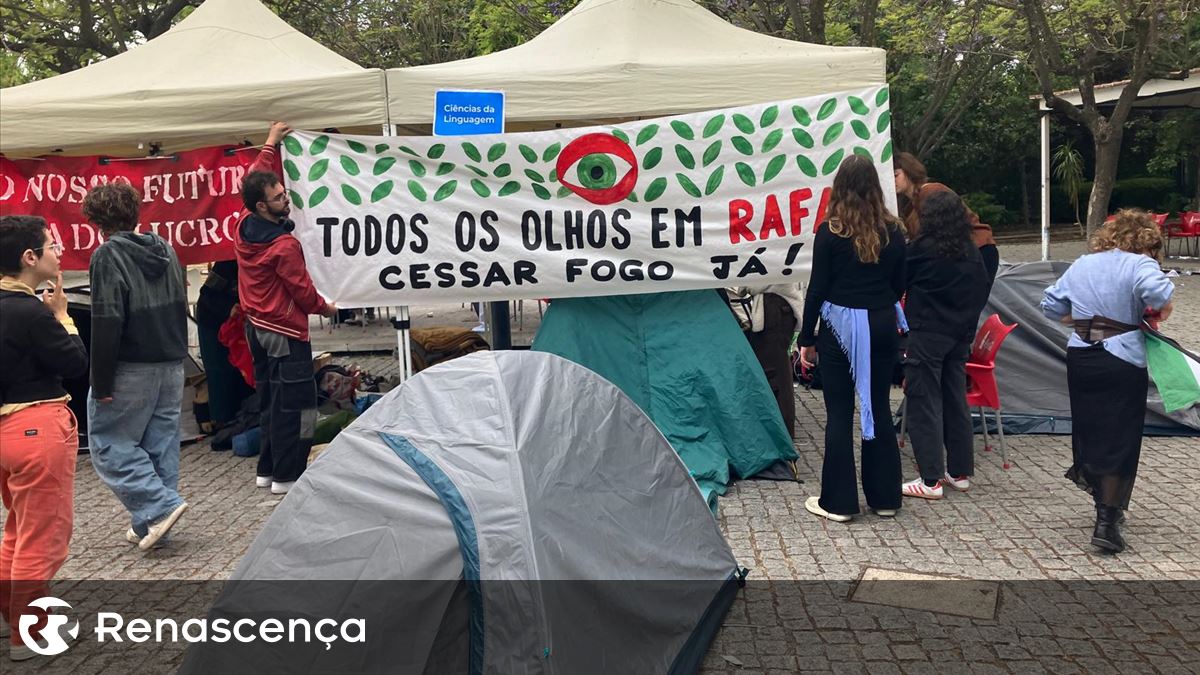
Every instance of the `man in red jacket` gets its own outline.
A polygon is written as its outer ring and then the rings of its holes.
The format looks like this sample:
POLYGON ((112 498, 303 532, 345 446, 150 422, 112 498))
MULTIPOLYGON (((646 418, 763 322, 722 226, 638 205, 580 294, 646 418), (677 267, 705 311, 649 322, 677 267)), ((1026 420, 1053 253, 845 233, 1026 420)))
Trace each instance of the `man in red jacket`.
POLYGON ((278 176, 268 169, 276 158, 276 148, 291 128, 278 121, 271 126, 267 144, 243 181, 242 194, 247 212, 239 224, 235 245, 239 268, 238 287, 240 303, 247 319, 247 337, 254 363, 256 383, 261 409, 261 446, 256 479, 257 487, 269 487, 274 494, 285 494, 303 472, 311 446, 317 415, 317 400, 308 327, 310 314, 336 315, 337 308, 318 294, 308 273, 299 241, 291 233, 295 225, 288 217, 290 210, 288 195, 278 176))

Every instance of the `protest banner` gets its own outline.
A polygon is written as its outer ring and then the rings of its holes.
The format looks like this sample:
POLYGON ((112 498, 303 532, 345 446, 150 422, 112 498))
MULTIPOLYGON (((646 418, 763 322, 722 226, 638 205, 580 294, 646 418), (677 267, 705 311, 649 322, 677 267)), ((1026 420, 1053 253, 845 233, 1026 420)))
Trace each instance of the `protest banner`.
POLYGON ((354 136, 297 132, 284 139, 283 165, 299 237, 315 284, 324 296, 344 307, 503 299, 605 295, 804 281, 810 268, 812 235, 825 213, 834 176, 843 159, 856 152, 875 162, 890 207, 895 204, 887 86, 603 127, 475 136, 468 138, 354 136))
POLYGON ((91 254, 104 240, 98 229, 81 216, 80 208, 87 191, 96 185, 119 181, 131 184, 142 194, 139 231, 154 231, 169 242, 184 265, 234 258, 233 237, 241 208, 241 184, 244 174, 256 157, 259 149, 229 146, 204 148, 159 158, 49 157, 11 160, 0 156, 0 215, 21 214, 41 216, 47 220, 55 240, 63 245, 62 268, 66 270, 87 270, 91 254))

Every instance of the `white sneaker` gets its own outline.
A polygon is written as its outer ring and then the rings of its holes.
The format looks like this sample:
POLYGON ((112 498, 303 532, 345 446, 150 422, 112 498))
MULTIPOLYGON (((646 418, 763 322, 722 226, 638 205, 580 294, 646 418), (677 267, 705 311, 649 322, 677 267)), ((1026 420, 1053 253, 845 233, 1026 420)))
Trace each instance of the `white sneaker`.
MULTIPOLYGON (((132 528, 129 528, 125 534, 126 541, 132 544, 140 544, 141 539, 132 528)), ((157 549, 164 546, 165 542, 160 539, 160 540, 153 545, 153 548, 157 549)))
POLYGON ((964 492, 968 490, 970 486, 969 476, 964 476, 956 478, 947 473, 946 473, 942 482, 957 491, 964 492))
POLYGON ((874 509, 875 514, 880 517, 891 518, 897 516, 897 510, 893 509, 874 509))
POLYGON ((176 523, 181 515, 188 509, 189 505, 185 502, 176 507, 172 512, 157 522, 150 525, 148 529, 148 534, 139 541, 139 549, 143 551, 151 549, 161 538, 167 534, 176 523))
POLYGON ((257 476, 256 474, 255 484, 257 488, 267 488, 271 487, 273 481, 270 476, 257 476))
MULTIPOLYGON (((9 659, 15 662, 28 660, 36 657, 53 658, 53 656, 45 656, 36 652, 30 647, 23 645, 10 645, 9 659)), ((68 633, 62 633, 62 639, 69 645, 77 640, 77 636, 72 636, 68 633)))
POLYGON ((906 497, 919 497, 922 499, 942 499, 942 481, 939 480, 932 488, 926 485, 924 480, 917 478, 901 485, 900 492, 906 497))
POLYGON ((289 481, 285 482, 272 482, 270 486, 270 490, 272 494, 280 495, 287 494, 296 481, 289 481))
POLYGON ((806 510, 813 514, 827 519, 834 522, 839 522, 843 523, 852 520, 852 516, 830 513, 823 509, 819 504, 819 497, 815 496, 808 498, 805 503, 806 510))

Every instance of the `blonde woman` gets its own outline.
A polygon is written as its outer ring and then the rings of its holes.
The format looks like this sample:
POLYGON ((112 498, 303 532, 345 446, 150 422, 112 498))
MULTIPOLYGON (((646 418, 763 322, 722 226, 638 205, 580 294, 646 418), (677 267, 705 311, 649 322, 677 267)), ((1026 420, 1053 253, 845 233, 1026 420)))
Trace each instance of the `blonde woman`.
POLYGON ((1097 510, 1092 545, 1115 554, 1126 547, 1120 529, 1137 474, 1148 385, 1144 340, 1139 325, 1147 309, 1157 310, 1164 321, 1171 315, 1173 284, 1160 269, 1159 258, 1163 242, 1161 232, 1145 212, 1124 210, 1097 232, 1091 242, 1092 253, 1079 257, 1055 284, 1045 290, 1041 306, 1045 315, 1074 327, 1067 346, 1068 388, 1071 402, 1073 463, 1065 476, 1092 495, 1097 510))

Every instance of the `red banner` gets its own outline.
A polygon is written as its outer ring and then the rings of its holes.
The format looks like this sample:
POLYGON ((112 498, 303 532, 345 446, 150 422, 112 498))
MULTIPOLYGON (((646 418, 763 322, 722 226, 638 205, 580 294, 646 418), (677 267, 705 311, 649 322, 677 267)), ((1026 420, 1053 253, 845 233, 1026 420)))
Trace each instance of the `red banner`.
POLYGON ((92 251, 104 241, 99 229, 86 221, 79 208, 89 187, 119 180, 133 185, 143 195, 138 230, 154 232, 170 242, 184 266, 234 258, 233 235, 242 206, 241 181, 258 154, 258 148, 227 146, 198 149, 160 158, 49 157, 15 161, 0 156, 0 215, 23 214, 45 217, 55 238, 64 248, 62 267, 66 270, 87 270, 92 251))

